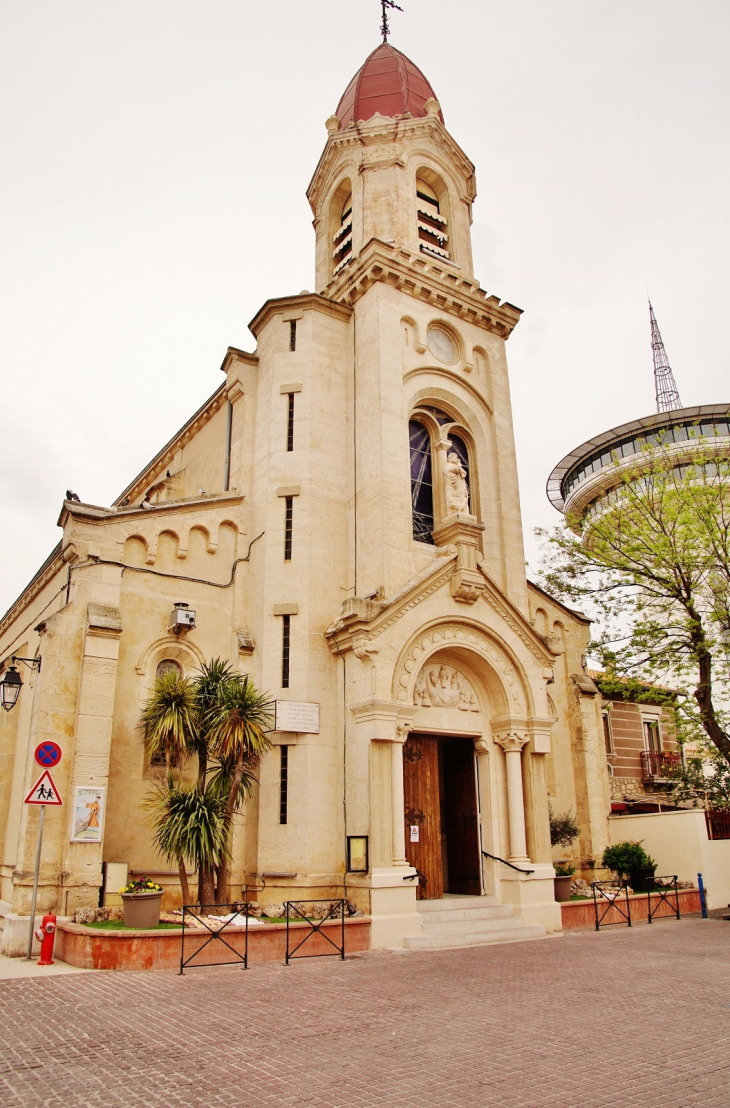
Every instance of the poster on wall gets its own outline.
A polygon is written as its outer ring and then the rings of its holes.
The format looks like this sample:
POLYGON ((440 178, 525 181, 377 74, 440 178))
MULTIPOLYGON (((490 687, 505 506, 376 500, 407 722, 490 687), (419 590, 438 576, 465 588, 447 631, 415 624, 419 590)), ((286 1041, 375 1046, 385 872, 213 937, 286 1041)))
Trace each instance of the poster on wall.
POLYGON ((102 836, 105 796, 105 788, 77 786, 75 790, 73 809, 73 818, 71 842, 102 842, 102 836))

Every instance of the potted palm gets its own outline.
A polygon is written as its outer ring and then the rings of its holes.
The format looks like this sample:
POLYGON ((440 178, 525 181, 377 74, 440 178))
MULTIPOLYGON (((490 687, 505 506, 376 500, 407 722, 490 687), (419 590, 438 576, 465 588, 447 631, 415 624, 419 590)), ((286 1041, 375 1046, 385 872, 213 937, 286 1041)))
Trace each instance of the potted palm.
MULTIPOLYGON (((551 846, 570 846, 580 834, 580 827, 572 813, 555 814, 550 808, 550 824, 551 846)), ((565 860, 555 863, 554 893, 556 902, 569 901, 575 868, 565 860)))
POLYGON ((162 886, 154 882, 149 877, 132 878, 120 891, 123 902, 125 927, 137 929, 151 929, 159 926, 161 903, 163 892, 162 886))
POLYGON ((656 862, 643 848, 639 842, 631 841, 626 841, 607 848, 603 853, 602 862, 603 866, 616 873, 621 880, 628 883, 634 892, 648 892, 654 888, 654 875, 656 867, 656 862))

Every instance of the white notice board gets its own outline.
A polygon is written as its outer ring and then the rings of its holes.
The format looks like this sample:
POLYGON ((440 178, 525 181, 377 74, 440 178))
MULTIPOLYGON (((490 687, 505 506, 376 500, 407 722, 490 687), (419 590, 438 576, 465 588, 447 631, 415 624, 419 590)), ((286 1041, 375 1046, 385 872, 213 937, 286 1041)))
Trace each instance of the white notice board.
POLYGON ((275 731, 281 731, 318 734, 320 729, 319 722, 319 703, 307 702, 296 702, 276 700, 275 717, 275 731))

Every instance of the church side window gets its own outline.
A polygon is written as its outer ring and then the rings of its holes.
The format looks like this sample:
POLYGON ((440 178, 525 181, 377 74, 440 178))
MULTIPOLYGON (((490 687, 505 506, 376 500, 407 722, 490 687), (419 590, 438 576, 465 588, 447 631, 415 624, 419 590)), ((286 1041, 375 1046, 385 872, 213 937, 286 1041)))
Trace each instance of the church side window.
POLYGON ((352 235, 353 220, 352 215, 352 194, 350 193, 344 201, 340 217, 340 224, 333 237, 334 249, 333 248, 334 271, 335 276, 351 258, 353 242, 352 235))
MULTIPOLYGON (((172 659, 164 659, 157 664, 156 673, 156 678, 158 679, 168 673, 173 672, 182 678, 182 668, 176 660, 172 659)), ((165 767, 167 763, 164 751, 159 751, 150 758, 150 766, 155 767, 165 767)), ((172 763, 177 765, 177 762, 172 763)))
POLYGON ((413 525, 413 540, 433 544, 432 533, 434 526, 432 459, 430 434, 426 426, 418 420, 411 420, 409 424, 412 517, 413 525))
POLYGON ((448 223, 446 217, 442 214, 440 201, 435 191, 425 180, 419 177, 416 181, 416 194, 417 220, 419 247, 422 253, 433 254, 440 258, 449 259, 450 255, 448 245, 448 223))

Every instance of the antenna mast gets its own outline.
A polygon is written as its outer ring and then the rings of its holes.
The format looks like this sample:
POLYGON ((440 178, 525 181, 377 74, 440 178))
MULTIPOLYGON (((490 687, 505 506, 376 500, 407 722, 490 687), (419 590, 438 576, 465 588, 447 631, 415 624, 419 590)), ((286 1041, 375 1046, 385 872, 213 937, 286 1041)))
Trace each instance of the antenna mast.
POLYGON ((680 398, 651 303, 649 300, 651 331, 651 339, 653 355, 657 411, 662 412, 676 410, 682 406, 680 398))
POLYGON ((393 0, 380 0, 382 8, 382 20, 380 29, 383 39, 383 43, 386 44, 390 31, 388 17, 388 9, 404 10, 393 0))

